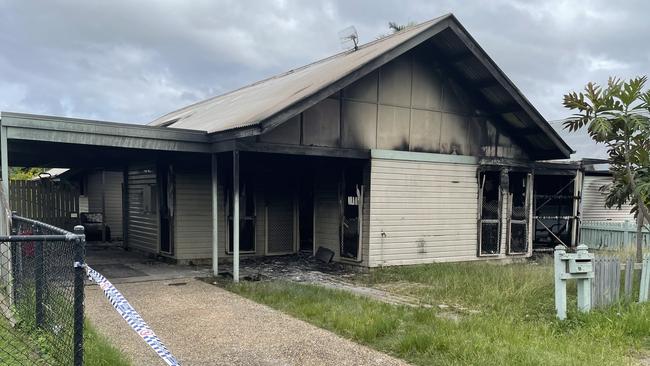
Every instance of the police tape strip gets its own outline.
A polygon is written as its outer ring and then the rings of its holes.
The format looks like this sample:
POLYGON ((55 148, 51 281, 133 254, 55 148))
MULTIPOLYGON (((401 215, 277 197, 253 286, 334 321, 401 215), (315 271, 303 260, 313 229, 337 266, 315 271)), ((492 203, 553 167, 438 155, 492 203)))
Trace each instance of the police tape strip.
POLYGON ((179 366, 181 365, 144 321, 141 317, 118 290, 102 275, 87 265, 85 265, 86 272, 89 277, 100 286, 106 296, 117 311, 131 327, 135 332, 141 336, 144 340, 164 361, 168 366, 179 366))

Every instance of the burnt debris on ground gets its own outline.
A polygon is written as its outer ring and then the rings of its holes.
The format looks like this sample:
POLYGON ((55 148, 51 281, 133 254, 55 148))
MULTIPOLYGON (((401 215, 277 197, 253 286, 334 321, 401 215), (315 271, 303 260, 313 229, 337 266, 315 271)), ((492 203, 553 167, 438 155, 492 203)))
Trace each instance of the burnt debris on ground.
MULTIPOLYGON (((347 269, 342 264, 333 262, 325 263, 308 254, 302 253, 293 255, 266 257, 257 257, 243 258, 240 262, 240 274, 242 279, 251 281, 268 280, 286 280, 296 282, 318 283, 325 282, 332 280, 350 280, 354 277, 354 273, 347 269)), ((228 263, 220 265, 220 274, 232 278, 232 264, 228 263)))

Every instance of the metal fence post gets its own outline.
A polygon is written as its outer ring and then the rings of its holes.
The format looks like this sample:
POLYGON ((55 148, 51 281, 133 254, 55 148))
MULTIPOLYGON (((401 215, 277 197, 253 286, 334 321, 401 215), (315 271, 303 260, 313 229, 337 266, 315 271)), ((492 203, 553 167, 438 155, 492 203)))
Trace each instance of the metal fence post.
POLYGON ((83 366, 83 353, 84 299, 84 278, 85 270, 83 266, 85 258, 85 242, 84 227, 80 225, 74 226, 74 231, 77 236, 74 242, 74 333, 73 337, 74 343, 74 366, 83 366))
POLYGON ((45 243, 37 240, 34 244, 35 267, 34 269, 35 291, 35 318, 37 327, 42 327, 44 324, 44 313, 43 309, 44 291, 44 286, 45 282, 44 275, 44 257, 43 252, 45 243))

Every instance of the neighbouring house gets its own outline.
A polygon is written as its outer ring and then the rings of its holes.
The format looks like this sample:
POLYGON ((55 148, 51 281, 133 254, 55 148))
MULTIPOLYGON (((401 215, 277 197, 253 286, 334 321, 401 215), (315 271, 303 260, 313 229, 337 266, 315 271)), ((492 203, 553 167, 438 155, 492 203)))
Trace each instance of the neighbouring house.
POLYGON ((531 256, 536 230, 533 183, 540 185, 539 196, 571 181, 551 182, 556 176, 569 176, 575 167, 559 167, 547 160, 568 158, 572 150, 497 66, 453 15, 445 15, 367 44, 167 114, 146 126, 2 112, 0 130, 3 166, 61 166, 79 169, 99 168, 124 172, 124 240, 127 247, 186 262, 232 261, 236 271, 240 256, 266 256, 329 248, 337 261, 364 267, 511 258, 531 256))

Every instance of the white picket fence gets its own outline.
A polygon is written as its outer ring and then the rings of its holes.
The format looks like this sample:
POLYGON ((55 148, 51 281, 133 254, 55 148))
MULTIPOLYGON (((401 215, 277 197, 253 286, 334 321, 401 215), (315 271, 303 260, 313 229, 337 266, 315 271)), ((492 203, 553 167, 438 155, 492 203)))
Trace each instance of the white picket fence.
MULTIPOLYGON (((636 244, 636 223, 628 220, 624 222, 594 221, 583 221, 580 226, 580 244, 586 244, 590 249, 612 250, 616 250, 633 248, 636 244)), ((643 236, 643 244, 645 249, 650 249, 650 232, 644 229, 643 236)))
MULTIPOLYGON (((623 262, 621 259, 613 257, 596 257, 594 260, 594 277, 592 281, 591 294, 592 308, 602 307, 606 307, 616 303, 622 300, 632 300, 633 292, 634 270, 638 269, 633 258, 628 258, 623 262)), ((650 256, 646 256, 641 265, 641 273, 639 287, 639 303, 646 302, 650 299, 650 256)))

